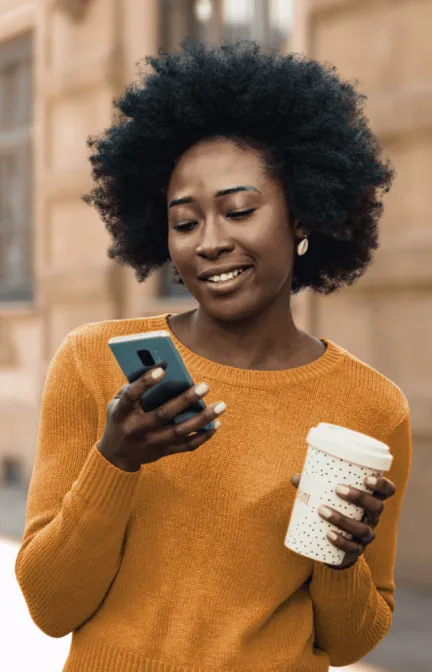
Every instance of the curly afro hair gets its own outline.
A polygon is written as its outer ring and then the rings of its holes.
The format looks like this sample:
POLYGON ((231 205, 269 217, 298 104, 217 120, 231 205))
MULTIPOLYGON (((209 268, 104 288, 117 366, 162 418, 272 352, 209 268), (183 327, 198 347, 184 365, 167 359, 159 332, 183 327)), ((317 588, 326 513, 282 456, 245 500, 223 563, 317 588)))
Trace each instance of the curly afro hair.
POLYGON ((138 82, 130 85, 114 103, 121 113, 113 125, 96 138, 88 138, 95 187, 82 199, 97 208, 113 240, 108 257, 133 268, 138 282, 143 282, 151 272, 169 262, 166 192, 172 170, 184 151, 201 140, 216 137, 228 138, 240 145, 260 150, 266 175, 282 180, 290 215, 309 235, 310 246, 307 255, 296 257, 292 280, 292 294, 308 287, 320 293, 329 294, 344 285, 350 285, 363 274, 372 260, 372 251, 378 248, 378 222, 383 210, 381 195, 389 190, 394 176, 390 161, 382 161, 380 144, 370 129, 363 110, 366 97, 355 90, 355 84, 341 80, 332 64, 322 64, 298 54, 264 51, 257 41, 241 40, 212 47, 186 37, 181 44, 181 53, 146 57, 144 61, 154 69, 149 73, 140 68, 138 82))

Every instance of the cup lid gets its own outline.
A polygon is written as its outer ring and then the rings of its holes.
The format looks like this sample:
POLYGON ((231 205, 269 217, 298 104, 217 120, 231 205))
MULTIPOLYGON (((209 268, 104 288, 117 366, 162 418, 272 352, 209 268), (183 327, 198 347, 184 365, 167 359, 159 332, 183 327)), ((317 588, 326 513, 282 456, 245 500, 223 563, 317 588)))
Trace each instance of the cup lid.
POLYGON ((338 425, 327 423, 319 423, 317 427, 312 427, 309 431, 307 438, 308 443, 314 447, 328 454, 356 464, 383 472, 390 469, 393 459, 388 446, 384 443, 374 438, 364 434, 338 425))

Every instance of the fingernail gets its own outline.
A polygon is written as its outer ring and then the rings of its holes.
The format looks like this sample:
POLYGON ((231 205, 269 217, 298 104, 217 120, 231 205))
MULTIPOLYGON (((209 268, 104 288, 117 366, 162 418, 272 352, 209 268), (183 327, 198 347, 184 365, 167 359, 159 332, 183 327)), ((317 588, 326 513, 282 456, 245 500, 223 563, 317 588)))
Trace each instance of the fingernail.
POLYGON ((370 487, 375 487, 377 484, 377 478, 375 477, 367 477, 366 480, 367 485, 372 486, 370 487))
POLYGON ((334 541, 335 540, 338 538, 336 533, 332 531, 330 531, 327 536, 334 541))
POLYGON ((351 489, 347 486, 343 485, 338 485, 335 489, 336 493, 341 495, 346 496, 349 494, 350 490, 351 489))
POLYGON ((209 390, 209 388, 208 384, 204 383, 200 383, 195 387, 195 391, 198 396, 204 396, 209 390))
POLYGON ((214 408, 214 412, 218 415, 222 413, 226 408, 226 404, 223 402, 219 402, 214 408))
POLYGON ((215 420, 214 423, 214 429, 220 429, 218 428, 222 425, 221 424, 219 420, 215 420))
POLYGON ((320 514, 326 518, 330 518, 333 512, 327 507, 325 506, 320 506, 318 510, 320 514))
POLYGON ((154 379, 160 378, 164 373, 164 370, 161 368, 156 368, 153 372, 152 370, 151 377, 154 379))

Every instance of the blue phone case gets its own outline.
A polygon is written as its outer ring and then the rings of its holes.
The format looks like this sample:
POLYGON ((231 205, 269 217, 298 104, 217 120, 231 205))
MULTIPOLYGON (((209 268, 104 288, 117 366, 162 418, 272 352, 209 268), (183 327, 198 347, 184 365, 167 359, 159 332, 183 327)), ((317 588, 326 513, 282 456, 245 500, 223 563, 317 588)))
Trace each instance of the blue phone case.
MULTIPOLYGON (((158 365, 163 367, 166 371, 164 379, 145 392, 141 397, 140 402, 144 411, 149 412, 175 397, 194 385, 193 381, 168 331, 163 330, 110 338, 108 344, 121 369, 129 382, 133 382, 147 370, 158 365)), ((200 412, 206 407, 204 400, 200 399, 173 419, 173 423, 177 424, 190 418, 200 412)), ((197 431, 202 432, 213 429, 215 423, 211 422, 197 431)))

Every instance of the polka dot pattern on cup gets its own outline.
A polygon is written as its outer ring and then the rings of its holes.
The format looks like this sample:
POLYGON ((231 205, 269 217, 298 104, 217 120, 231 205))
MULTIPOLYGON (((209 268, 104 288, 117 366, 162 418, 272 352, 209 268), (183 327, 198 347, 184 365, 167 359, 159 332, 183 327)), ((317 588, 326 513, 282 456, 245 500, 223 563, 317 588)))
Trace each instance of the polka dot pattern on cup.
POLYGON ((335 491, 337 484, 345 484, 370 493, 374 492, 365 486, 364 481, 365 477, 377 474, 376 470, 360 466, 330 455, 312 446, 309 446, 285 541, 285 546, 302 555, 329 564, 338 565, 342 563, 345 555, 344 551, 334 546, 326 536, 329 531, 333 530, 348 538, 352 536, 323 519, 318 513, 318 508, 322 505, 326 505, 355 520, 361 520, 364 513, 363 509, 339 497, 335 491))

